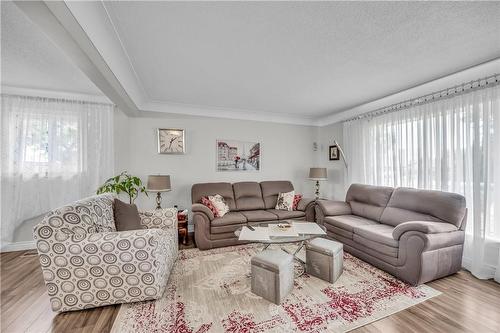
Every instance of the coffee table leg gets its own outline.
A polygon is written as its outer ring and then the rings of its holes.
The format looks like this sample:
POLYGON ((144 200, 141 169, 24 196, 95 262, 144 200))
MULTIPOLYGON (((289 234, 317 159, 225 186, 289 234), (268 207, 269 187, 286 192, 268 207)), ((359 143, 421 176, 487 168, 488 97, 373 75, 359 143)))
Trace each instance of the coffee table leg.
POLYGON ((286 248, 282 247, 280 249, 287 253, 293 255, 294 259, 298 264, 299 268, 297 269, 295 269, 295 277, 299 277, 303 275, 305 272, 305 261, 304 261, 297 256, 297 255, 304 246, 305 245, 304 241, 302 241, 294 252, 295 253, 290 253, 286 248))

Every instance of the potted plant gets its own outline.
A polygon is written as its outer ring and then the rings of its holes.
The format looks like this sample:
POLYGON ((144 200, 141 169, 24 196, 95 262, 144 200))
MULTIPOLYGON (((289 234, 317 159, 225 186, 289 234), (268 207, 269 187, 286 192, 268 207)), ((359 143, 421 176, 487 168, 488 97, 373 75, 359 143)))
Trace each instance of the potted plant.
POLYGON ((140 178, 133 176, 128 174, 127 171, 123 171, 122 173, 116 176, 109 179, 101 186, 97 190, 97 194, 108 193, 116 193, 117 195, 123 192, 127 193, 129 197, 129 203, 133 204, 139 193, 145 193, 147 197, 148 195, 145 188, 140 178))

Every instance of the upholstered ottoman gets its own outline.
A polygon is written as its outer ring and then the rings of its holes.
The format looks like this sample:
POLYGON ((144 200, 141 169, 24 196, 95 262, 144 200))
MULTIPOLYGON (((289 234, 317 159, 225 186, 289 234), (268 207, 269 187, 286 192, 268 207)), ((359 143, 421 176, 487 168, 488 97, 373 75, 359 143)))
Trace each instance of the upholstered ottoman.
POLYGON ((294 273, 293 256, 281 250, 265 250, 251 258, 251 291, 267 300, 276 304, 280 304, 281 302, 292 289, 294 282, 294 273))
POLYGON ((316 238, 306 242, 306 272, 323 280, 334 283, 343 272, 343 244, 341 243, 323 238, 316 238))

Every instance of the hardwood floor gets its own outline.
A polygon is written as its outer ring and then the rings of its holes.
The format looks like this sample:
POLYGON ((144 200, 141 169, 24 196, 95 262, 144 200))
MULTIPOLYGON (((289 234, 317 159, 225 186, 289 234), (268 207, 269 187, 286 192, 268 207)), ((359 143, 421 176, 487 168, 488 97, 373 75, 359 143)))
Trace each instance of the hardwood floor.
MULTIPOLYGON (((451 276, 428 284, 443 294, 420 304, 353 331, 358 333, 391 332, 500 332, 500 285, 492 281, 477 280, 468 272, 462 271, 451 276)), ((49 332, 109 332, 119 309, 119 305, 55 315, 50 309, 49 301, 43 281, 39 262, 35 251, 20 251, 16 252, 2 253, 0 257, 1 269, 1 332, 34 332, 38 333, 49 332)))

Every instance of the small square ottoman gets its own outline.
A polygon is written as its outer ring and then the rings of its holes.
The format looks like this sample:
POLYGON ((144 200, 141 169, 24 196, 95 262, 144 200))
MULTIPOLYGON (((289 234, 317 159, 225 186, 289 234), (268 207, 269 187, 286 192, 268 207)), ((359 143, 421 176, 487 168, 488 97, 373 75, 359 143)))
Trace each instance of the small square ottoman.
POLYGON ((323 280, 334 283, 343 272, 343 244, 341 243, 323 238, 316 238, 306 242, 306 272, 323 280))
POLYGON ((281 302, 293 288, 294 280, 294 273, 293 256, 281 250, 265 250, 251 258, 251 291, 255 294, 260 296, 269 301, 279 305, 281 302))

